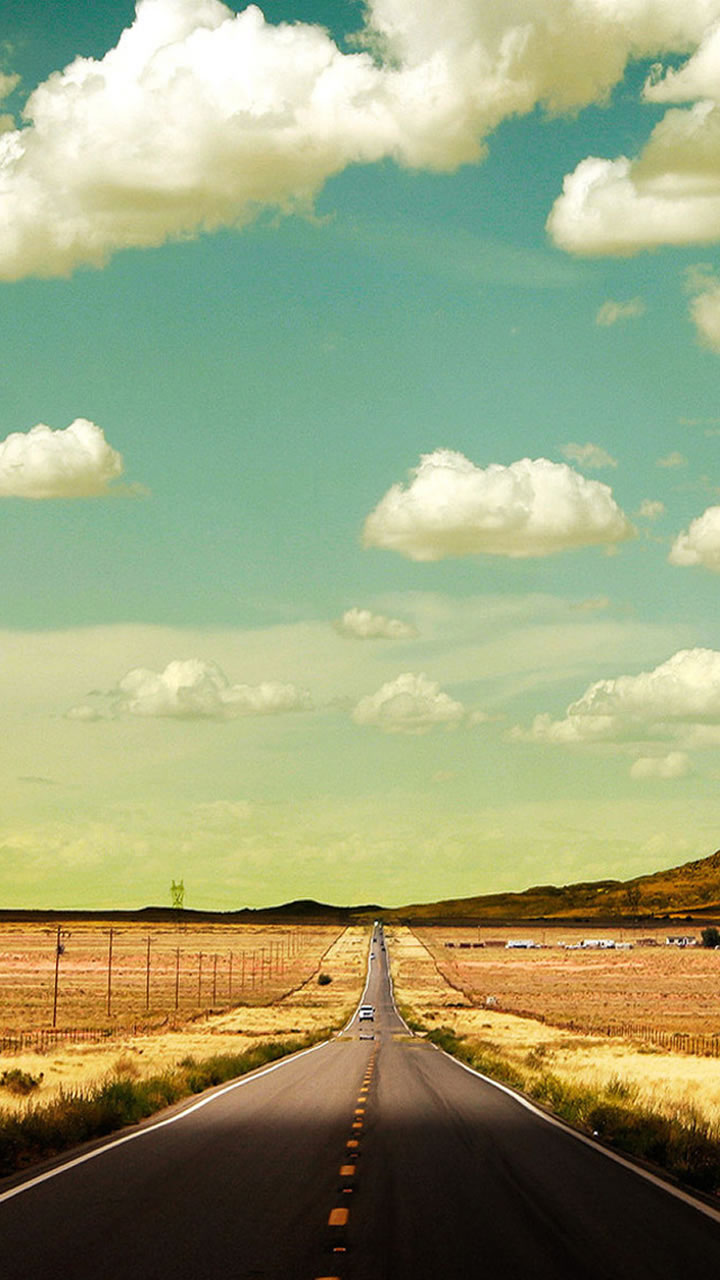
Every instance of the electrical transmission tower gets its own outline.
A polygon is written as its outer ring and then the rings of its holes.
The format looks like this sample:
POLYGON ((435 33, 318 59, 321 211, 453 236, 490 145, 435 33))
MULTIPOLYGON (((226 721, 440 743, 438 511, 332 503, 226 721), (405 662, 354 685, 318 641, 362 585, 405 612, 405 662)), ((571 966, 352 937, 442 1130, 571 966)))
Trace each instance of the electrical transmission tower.
POLYGON ((178 921, 184 908, 185 889, 183 879, 177 882, 173 879, 170 886, 172 908, 177 913, 178 921))

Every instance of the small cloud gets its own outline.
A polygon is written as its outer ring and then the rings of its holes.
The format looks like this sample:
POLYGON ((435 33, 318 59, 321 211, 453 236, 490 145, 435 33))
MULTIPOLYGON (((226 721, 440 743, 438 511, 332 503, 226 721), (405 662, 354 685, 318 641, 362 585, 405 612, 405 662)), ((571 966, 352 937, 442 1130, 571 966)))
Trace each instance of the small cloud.
POLYGON ((246 800, 232 801, 220 800, 209 802, 203 802, 193 805, 192 814, 204 824, 223 825, 234 822, 244 823, 253 815, 253 806, 246 800))
POLYGON ((457 726, 465 717, 465 708, 442 690, 437 682, 430 680, 425 674, 403 673, 394 680, 385 684, 374 694, 365 697, 358 702, 352 714, 353 721, 360 725, 371 725, 390 733, 422 734, 439 725, 448 728, 457 726))
POLYGON ((690 759, 684 752, 675 751, 663 757, 641 757, 635 760, 630 770, 630 776, 634 779, 659 779, 668 780, 686 777, 692 770, 690 759))
POLYGON ((616 301, 610 299, 603 303, 597 312, 595 318, 595 322, 598 326, 607 327, 642 316, 646 310, 645 302, 638 296, 625 302, 616 301))
POLYGON ((674 451, 658 459, 656 463, 658 467, 667 469, 680 468, 686 466, 688 462, 687 458, 683 454, 678 451, 674 451))
POLYGON ((79 418, 63 430, 54 430, 43 424, 38 424, 26 433, 13 433, 0 443, 0 497, 16 497, 28 499, 64 499, 103 496, 118 491, 111 484, 123 474, 124 466, 122 456, 108 444, 101 428, 86 419, 79 418))
POLYGON ((571 606, 574 610, 584 612, 596 612, 603 611, 609 608, 611 602, 608 596, 596 596, 577 602, 571 606))
POLYGON ((592 545, 608 546, 635 535, 636 530, 617 505, 608 486, 581 475, 565 464, 525 458, 508 466, 496 464, 480 469, 460 453, 440 448, 431 454, 423 455, 407 486, 395 484, 366 519, 363 535, 364 546, 392 549, 416 561, 437 561, 447 557, 485 554, 521 558, 540 557, 592 545))
POLYGON ((19 776, 18 781, 25 784, 39 786, 57 786, 58 784, 56 780, 49 777, 28 775, 30 776, 19 776))
POLYGON ((418 631, 413 625, 400 620, 373 613, 369 610, 354 607, 345 612, 342 617, 333 624, 337 633, 345 638, 365 640, 370 639, 411 639, 417 637, 418 631))
POLYGON ((616 468, 618 464, 616 459, 609 454, 601 447, 589 442, 583 445, 571 442, 562 447, 561 451, 564 457, 570 461, 576 463, 584 469, 593 470, 608 468, 616 468))
POLYGON ((65 715, 65 719, 89 722, 103 720, 109 718, 109 713, 106 709, 102 709, 98 706, 93 706, 86 704, 79 704, 68 709, 65 715))
POLYGON ((688 268, 685 273, 686 290, 691 294, 690 315, 695 326, 700 344, 713 352, 720 353, 720 280, 708 263, 700 263, 688 268))
POLYGON ((699 566, 715 572, 720 572, 720 506, 714 506, 709 508, 699 517, 692 521, 687 531, 681 532, 673 543, 668 559, 671 564, 678 566, 699 566))
POLYGON ((658 500, 644 499, 637 512, 638 517, 652 521, 656 520, 665 513, 666 509, 664 503, 658 500))

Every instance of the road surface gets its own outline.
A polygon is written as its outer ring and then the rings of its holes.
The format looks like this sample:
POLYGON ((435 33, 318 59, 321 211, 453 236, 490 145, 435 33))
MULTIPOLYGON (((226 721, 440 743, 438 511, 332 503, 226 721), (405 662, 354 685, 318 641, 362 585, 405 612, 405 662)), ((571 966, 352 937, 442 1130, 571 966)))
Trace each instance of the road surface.
POLYGON ((0 1276, 5 1280, 168 1280, 466 1280, 491 1276, 514 1280, 683 1280, 720 1268, 720 1214, 700 1209, 583 1142, 409 1033, 394 1009, 384 949, 377 938, 364 1000, 376 1006, 375 1023, 353 1023, 334 1041, 215 1091, 184 1109, 89 1154, 76 1152, 41 1180, 36 1169, 20 1186, 0 1183, 0 1276))

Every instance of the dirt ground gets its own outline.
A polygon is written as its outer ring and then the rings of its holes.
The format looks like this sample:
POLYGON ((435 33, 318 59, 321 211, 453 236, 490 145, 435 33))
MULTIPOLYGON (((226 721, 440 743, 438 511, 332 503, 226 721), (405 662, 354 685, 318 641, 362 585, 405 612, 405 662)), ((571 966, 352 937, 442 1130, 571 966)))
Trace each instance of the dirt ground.
POLYGON ((369 930, 361 927, 349 927, 336 936, 322 962, 322 972, 332 977, 331 984, 318 985, 316 972, 295 991, 265 1006, 242 1006, 189 1023, 177 1030, 158 1030, 115 1037, 99 1044, 62 1044, 45 1053, 25 1052, 0 1056, 0 1072, 15 1067, 37 1078, 43 1072, 42 1082, 27 1099, 18 1097, 5 1088, 0 1088, 0 1108, 19 1110, 31 1103, 49 1100, 61 1090, 72 1091, 86 1089, 116 1073, 143 1078, 171 1068, 190 1054, 199 1060, 221 1052, 239 1053, 258 1042, 270 1039, 281 1041, 343 1023, 354 1010, 365 982, 369 930))
MULTIPOLYGON (((572 1031, 546 1025, 534 1019, 474 1006, 442 977, 424 943, 425 932, 398 928, 387 931, 396 997, 400 1005, 429 1027, 447 1025, 457 1034, 501 1052, 519 1065, 541 1067, 574 1082, 596 1085, 620 1080, 637 1090, 637 1101, 668 1114, 692 1118, 693 1114, 720 1125, 720 1059, 665 1052, 649 1045, 639 1045, 619 1037, 580 1035, 572 1031)), ((534 962, 534 954, 522 953, 512 957, 515 966, 534 962)))

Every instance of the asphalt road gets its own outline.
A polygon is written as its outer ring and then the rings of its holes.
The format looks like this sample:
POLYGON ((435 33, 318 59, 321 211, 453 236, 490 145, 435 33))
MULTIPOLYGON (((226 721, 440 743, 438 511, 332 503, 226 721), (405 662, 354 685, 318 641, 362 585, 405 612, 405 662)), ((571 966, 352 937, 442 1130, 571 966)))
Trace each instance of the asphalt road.
POLYGON ((23 1185, 0 1191, 0 1275, 3 1280, 313 1280, 471 1280, 493 1276, 517 1280, 686 1280, 720 1266, 720 1214, 709 1215, 583 1142, 408 1033, 393 1007, 384 951, 377 942, 364 1000, 376 1006, 375 1024, 353 1022, 335 1041, 217 1091, 169 1118, 101 1149, 40 1181, 36 1171, 23 1185))

